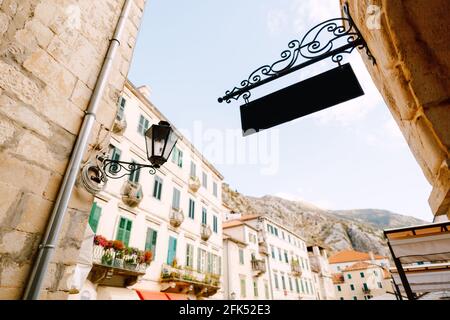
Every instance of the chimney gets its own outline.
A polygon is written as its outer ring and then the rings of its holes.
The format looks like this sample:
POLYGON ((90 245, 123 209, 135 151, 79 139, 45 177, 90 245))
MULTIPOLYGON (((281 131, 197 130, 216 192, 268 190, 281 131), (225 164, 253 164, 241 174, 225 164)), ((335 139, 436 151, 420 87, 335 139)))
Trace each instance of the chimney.
POLYGON ((148 99, 150 99, 151 90, 149 86, 145 85, 138 87, 138 91, 148 99))

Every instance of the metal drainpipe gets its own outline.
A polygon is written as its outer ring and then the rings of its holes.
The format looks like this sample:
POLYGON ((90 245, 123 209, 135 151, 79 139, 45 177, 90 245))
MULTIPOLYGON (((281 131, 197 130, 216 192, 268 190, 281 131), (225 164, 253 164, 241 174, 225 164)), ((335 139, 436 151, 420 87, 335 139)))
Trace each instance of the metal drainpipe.
POLYGON ((112 39, 99 76, 88 107, 83 120, 82 126, 72 153, 70 161, 61 186, 45 233, 42 242, 39 247, 36 260, 33 266, 25 291, 23 298, 25 300, 37 300, 44 280, 49 263, 56 248, 58 238, 68 205, 80 167, 84 153, 88 144, 91 132, 96 118, 96 114, 105 90, 115 56, 120 45, 120 41, 128 19, 133 0, 125 0, 120 17, 118 21, 114 35, 112 39))

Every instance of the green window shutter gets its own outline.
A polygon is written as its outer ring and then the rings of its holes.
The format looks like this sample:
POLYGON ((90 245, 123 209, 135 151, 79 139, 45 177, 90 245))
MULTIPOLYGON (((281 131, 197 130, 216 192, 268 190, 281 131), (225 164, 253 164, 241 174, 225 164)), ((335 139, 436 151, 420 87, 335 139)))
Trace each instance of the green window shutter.
POLYGON ((214 215, 213 218, 213 231, 216 233, 218 233, 218 221, 217 216, 214 215))
POLYGON ((198 248, 197 263, 197 271, 199 271, 200 273, 201 269, 201 250, 202 249, 198 248))
POLYGON ((172 265, 174 258, 175 260, 176 254, 177 239, 173 237, 170 237, 169 240, 169 245, 167 259, 167 263, 168 265, 172 265))
POLYGON ((133 221, 129 220, 128 219, 125 231, 125 233, 124 243, 127 247, 129 244, 129 243, 131 232, 132 226, 132 222, 133 221))
POLYGON ((191 199, 189 199, 189 218, 194 219, 195 219, 195 201, 191 199))
POLYGON ((296 290, 297 293, 300 293, 299 283, 298 278, 295 278, 296 290))
POLYGON ((202 211, 202 222, 203 224, 207 224, 207 212, 206 208, 203 208, 202 211))
POLYGON ((145 250, 151 251, 152 253, 152 260, 155 259, 156 253, 157 232, 157 231, 150 228, 148 228, 147 231, 146 242, 145 246, 145 250))
POLYGON ((98 206, 96 202, 94 202, 92 208, 91 207, 91 212, 89 218, 89 224, 95 234, 97 232, 97 230, 102 209, 98 206))
POLYGON ((124 239, 125 234, 126 220, 125 218, 121 217, 120 220, 119 225, 117 230, 116 239, 117 240, 123 241, 124 239))

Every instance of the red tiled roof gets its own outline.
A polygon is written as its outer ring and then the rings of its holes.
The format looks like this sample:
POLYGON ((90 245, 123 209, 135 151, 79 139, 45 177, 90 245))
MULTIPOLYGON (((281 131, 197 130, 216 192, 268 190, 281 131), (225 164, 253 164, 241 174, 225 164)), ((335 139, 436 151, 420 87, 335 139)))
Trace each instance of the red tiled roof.
MULTIPOLYGON (((334 255, 329 258, 329 263, 331 264, 349 262, 370 260, 370 256, 369 253, 364 252, 360 252, 352 250, 346 250, 338 253, 334 255)), ((379 255, 374 255, 375 260, 383 259, 387 259, 387 257, 379 255)))
POLYGON ((379 266, 371 264, 370 263, 362 262, 358 262, 344 269, 344 271, 348 271, 365 270, 371 268, 375 268, 379 266))

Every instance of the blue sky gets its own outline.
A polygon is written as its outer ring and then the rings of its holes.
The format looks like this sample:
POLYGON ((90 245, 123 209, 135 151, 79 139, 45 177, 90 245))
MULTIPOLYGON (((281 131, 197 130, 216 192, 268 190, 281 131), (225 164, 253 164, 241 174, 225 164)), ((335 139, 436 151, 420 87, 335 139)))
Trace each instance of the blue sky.
MULTIPOLYGON (((305 201, 329 209, 345 209, 372 208, 385 209, 431 221, 433 216, 427 202, 431 189, 364 66, 357 52, 345 58, 353 67, 366 93, 363 97, 291 122, 250 138, 240 136, 240 101, 229 104, 218 104, 217 98, 246 78, 259 66, 276 62, 290 40, 299 39, 313 26, 326 19, 340 16, 337 0, 240 0, 216 1, 194 0, 187 1, 153 0, 148 2, 129 78, 136 85, 148 84, 152 90, 151 100, 197 147, 219 170, 233 189, 251 196, 276 195, 289 199, 305 201)), ((286 85, 332 68, 333 64, 327 61, 303 70, 256 90, 256 96, 267 94, 286 85)))

